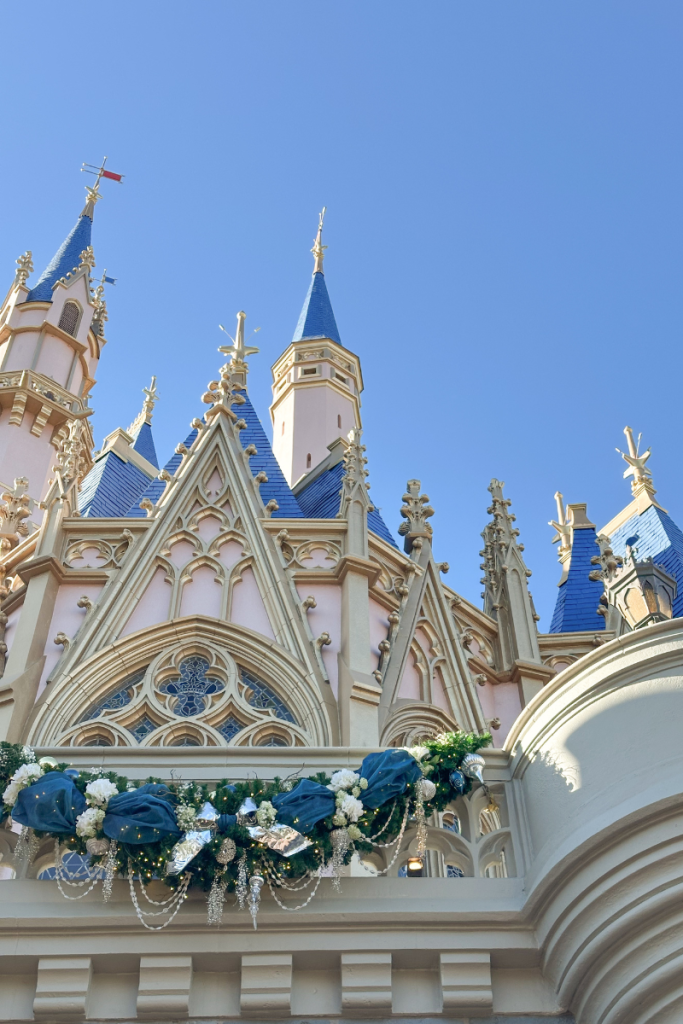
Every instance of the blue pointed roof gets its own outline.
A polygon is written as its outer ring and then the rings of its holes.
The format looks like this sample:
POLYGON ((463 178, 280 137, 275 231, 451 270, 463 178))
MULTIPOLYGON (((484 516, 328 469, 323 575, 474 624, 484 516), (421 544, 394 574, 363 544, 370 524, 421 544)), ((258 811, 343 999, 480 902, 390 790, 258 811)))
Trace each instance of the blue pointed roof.
POLYGON ((332 308, 323 273, 319 271, 314 273, 293 337, 293 342, 323 337, 331 339, 341 345, 341 340, 332 308))
POLYGON ((133 434, 134 442, 131 447, 158 469, 159 465, 152 432, 151 424, 144 421, 142 423, 133 434))
MULTIPOLYGON (((309 485, 297 493, 297 500, 305 518, 334 519, 340 510, 342 481, 344 470, 344 464, 340 461, 313 479, 309 485)), ((396 548, 397 545, 378 511, 374 509, 368 512, 368 528, 383 540, 396 548)))
POLYGON ((52 301, 52 288, 59 279, 75 269, 79 264, 80 253, 91 244, 92 218, 83 212, 78 219, 75 225, 35 285, 28 294, 26 301, 52 301))
POLYGON ((79 510, 82 517, 119 517, 125 515, 130 505, 141 498, 150 481, 148 476, 131 462, 126 462, 111 450, 98 460, 83 481, 79 497, 79 510))
POLYGON ((596 529, 592 526, 573 530, 570 565, 567 577, 560 586, 549 633, 561 633, 587 631, 600 631, 605 629, 605 618, 597 613, 604 584, 600 581, 591 581, 588 577, 592 567, 591 558, 600 552, 596 544, 596 529))
POLYGON ((683 615, 683 534, 667 512, 653 504, 640 513, 636 513, 610 534, 611 545, 616 554, 626 556, 626 545, 637 549, 637 560, 652 557, 656 564, 661 564, 667 572, 676 579, 678 587, 677 596, 673 605, 673 613, 675 617, 683 615))

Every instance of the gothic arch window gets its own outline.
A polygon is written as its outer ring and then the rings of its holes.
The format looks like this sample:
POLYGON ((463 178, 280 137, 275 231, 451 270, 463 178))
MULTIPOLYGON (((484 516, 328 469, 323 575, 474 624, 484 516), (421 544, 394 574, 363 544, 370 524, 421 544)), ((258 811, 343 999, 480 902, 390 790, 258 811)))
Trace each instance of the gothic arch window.
POLYGON ((68 334, 75 337, 77 333, 81 317, 81 309, 78 303, 74 300, 70 300, 65 303, 57 326, 68 334))
POLYGON ((226 651, 212 645, 162 653, 152 662, 114 684, 86 709, 68 731, 65 742, 80 746, 207 746, 236 745, 289 747, 307 745, 306 734, 286 695, 245 667, 235 663, 226 651))

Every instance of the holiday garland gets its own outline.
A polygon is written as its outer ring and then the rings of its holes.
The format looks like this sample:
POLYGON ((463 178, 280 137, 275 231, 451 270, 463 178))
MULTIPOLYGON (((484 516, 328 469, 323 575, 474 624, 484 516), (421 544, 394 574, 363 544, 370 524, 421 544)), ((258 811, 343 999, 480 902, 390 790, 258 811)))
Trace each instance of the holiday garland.
POLYGON ((390 749, 367 757, 357 772, 347 769, 301 778, 220 782, 213 788, 204 783, 149 778, 143 783, 102 769, 80 770, 45 756, 37 761, 31 747, 0 742, 0 790, 6 815, 22 826, 16 854, 31 857, 40 839, 51 836, 55 840, 56 874, 60 889, 86 884, 73 882, 62 867, 62 855, 69 850, 90 857, 92 887, 102 878, 106 900, 116 874, 128 878, 138 917, 149 928, 164 927, 175 916, 190 885, 209 892, 209 922, 220 923, 226 893, 235 891, 240 907, 250 909, 255 925, 261 889, 266 882, 282 907, 296 909, 280 900, 282 892, 298 892, 314 886, 305 903, 313 897, 323 872, 333 875, 337 886, 341 867, 356 853, 368 855, 378 848, 395 848, 390 866, 397 858, 408 822, 414 819, 420 856, 426 849, 425 803, 429 814, 443 810, 457 795, 469 793, 474 779, 482 783, 483 758, 476 752, 492 742, 489 734, 453 732, 441 734, 409 749, 390 749), (173 891, 156 912, 141 909, 134 885, 136 879, 145 902, 152 904, 145 885, 160 878, 173 891), (163 926, 149 925, 143 918, 171 915, 163 926))

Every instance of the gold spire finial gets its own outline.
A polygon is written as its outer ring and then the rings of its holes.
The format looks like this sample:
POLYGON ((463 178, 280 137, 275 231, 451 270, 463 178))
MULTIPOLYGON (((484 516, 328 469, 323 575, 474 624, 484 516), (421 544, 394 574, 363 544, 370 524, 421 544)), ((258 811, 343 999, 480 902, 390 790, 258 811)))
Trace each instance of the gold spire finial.
POLYGON ((160 396, 158 395, 156 385, 157 377, 152 375, 150 387, 142 389, 145 396, 142 412, 145 417, 145 423, 151 423, 154 407, 160 396))
POLYGON ((639 434, 637 442, 633 440, 633 430, 629 425, 623 429, 627 439, 629 454, 621 452, 619 448, 615 449, 627 463, 628 467, 623 473, 624 478, 632 477, 631 486, 634 496, 646 489, 651 495, 656 493, 652 483, 652 472, 645 466, 651 454, 651 448, 647 449, 641 456, 639 452, 639 447, 642 434, 639 434))
POLYGON ((324 218, 327 209, 324 206, 319 216, 319 223, 317 233, 312 250, 315 260, 313 273, 324 273, 323 266, 324 254, 327 246, 322 245, 322 234, 324 218))
POLYGON ((567 518, 562 493, 558 491, 554 495, 557 508, 557 521, 551 520, 548 524, 556 531, 555 535, 552 539, 552 543, 557 543, 559 540, 560 546, 558 555, 561 562, 565 556, 571 552, 571 526, 567 522, 567 518))
MULTIPOLYGON (((259 348, 252 346, 246 346, 244 340, 244 322, 247 314, 243 311, 237 313, 237 327, 235 339, 231 336, 224 326, 219 324, 219 328, 231 339, 232 345, 219 347, 218 351, 223 355, 231 357, 228 366, 233 378, 242 384, 246 384, 246 376, 248 372, 246 357, 259 352, 259 348)), ((255 329, 253 333, 258 333, 260 327, 255 329)))

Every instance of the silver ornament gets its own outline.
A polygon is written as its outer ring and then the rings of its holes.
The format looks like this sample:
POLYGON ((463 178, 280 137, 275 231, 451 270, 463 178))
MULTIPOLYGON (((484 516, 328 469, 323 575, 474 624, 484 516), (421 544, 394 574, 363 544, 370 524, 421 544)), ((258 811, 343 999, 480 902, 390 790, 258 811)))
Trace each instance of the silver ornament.
POLYGON ((215 807, 207 800, 197 814, 194 824, 194 831, 200 831, 210 830, 215 832, 217 829, 219 816, 215 807))
POLYGON ((45 756, 40 758, 38 762, 39 766, 45 769, 48 769, 56 767, 58 763, 56 759, 49 756, 45 756))
POLYGON ((275 824, 267 829, 259 826, 251 827, 247 829, 251 837, 267 847, 276 851, 284 857, 291 857, 312 845, 310 840, 291 827, 283 824, 275 824))
POLYGON ((201 850, 213 837, 212 830, 187 832, 181 841, 175 844, 171 853, 171 859, 166 864, 166 875, 180 874, 201 850))
POLYGON ((432 800, 436 794, 436 786, 430 779, 422 779, 420 784, 421 788, 421 792, 423 800, 428 801, 432 800))
POLYGON ((485 758, 479 754, 473 753, 468 753, 463 758, 460 766, 462 771, 468 778, 473 779, 482 784, 484 783, 483 774, 483 769, 485 766, 485 758))
POLYGON ((250 877, 249 882, 250 893, 249 900, 249 909, 252 917, 254 930, 257 930, 257 917, 260 906, 260 902, 261 898, 260 894, 264 883, 264 879, 260 874, 255 874, 250 877))
POLYGON ((234 859, 237 850, 235 842, 230 838, 225 838, 222 843, 220 849, 216 855, 216 859, 221 865, 226 865, 234 859))
POLYGON ((99 856, 108 852, 110 843, 108 839, 100 839, 92 837, 86 841, 86 849, 89 854, 93 856, 99 856))

